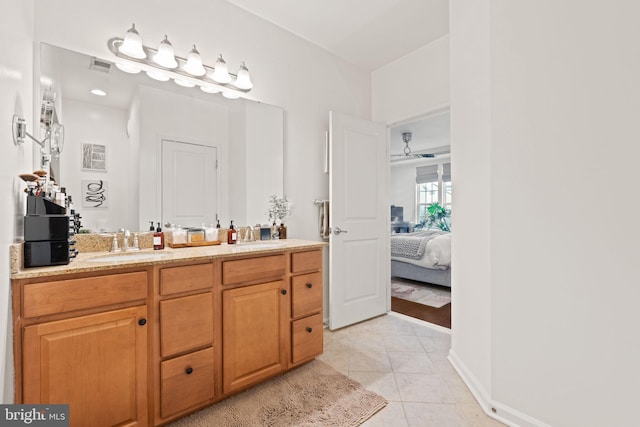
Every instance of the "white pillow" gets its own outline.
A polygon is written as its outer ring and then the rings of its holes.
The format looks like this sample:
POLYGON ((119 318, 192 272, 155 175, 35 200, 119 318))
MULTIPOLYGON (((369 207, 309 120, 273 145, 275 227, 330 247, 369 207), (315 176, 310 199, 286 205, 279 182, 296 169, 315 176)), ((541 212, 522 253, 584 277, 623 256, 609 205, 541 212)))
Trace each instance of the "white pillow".
POLYGON ((440 235, 430 240, 427 244, 426 251, 433 265, 444 267, 450 267, 451 261, 451 233, 440 235))

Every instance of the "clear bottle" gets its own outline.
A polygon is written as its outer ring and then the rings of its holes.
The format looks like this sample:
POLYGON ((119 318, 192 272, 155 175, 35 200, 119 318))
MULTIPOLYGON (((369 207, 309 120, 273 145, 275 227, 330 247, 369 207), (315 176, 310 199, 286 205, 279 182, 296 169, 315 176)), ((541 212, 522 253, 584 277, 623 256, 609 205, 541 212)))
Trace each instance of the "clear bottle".
POLYGON ((230 226, 230 227, 227 233, 227 243, 230 244, 235 244, 237 240, 237 232, 234 227, 233 222, 232 220, 230 226))
POLYGON ((163 233, 159 223, 158 221, 158 225, 153 235, 153 246, 154 250, 160 250, 164 249, 165 246, 164 241, 164 233, 163 233))

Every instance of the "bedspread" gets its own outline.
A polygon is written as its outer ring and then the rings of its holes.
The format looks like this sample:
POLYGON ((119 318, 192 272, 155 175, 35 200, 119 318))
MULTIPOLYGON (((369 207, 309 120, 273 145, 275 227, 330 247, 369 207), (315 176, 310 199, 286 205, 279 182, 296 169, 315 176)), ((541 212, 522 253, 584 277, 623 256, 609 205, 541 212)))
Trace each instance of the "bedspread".
POLYGON ((429 268, 446 269, 450 267, 451 263, 451 233, 433 229, 411 233, 391 234, 391 259, 405 262, 429 268))

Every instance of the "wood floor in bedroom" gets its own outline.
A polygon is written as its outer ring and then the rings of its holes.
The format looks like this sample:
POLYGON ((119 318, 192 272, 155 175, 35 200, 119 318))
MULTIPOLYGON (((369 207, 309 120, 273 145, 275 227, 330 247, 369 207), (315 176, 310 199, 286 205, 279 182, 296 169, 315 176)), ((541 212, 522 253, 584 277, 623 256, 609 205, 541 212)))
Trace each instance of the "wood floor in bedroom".
POLYGON ((447 328, 451 329, 451 303, 447 304, 440 308, 436 308, 410 301, 392 297, 391 300, 391 307, 392 311, 402 314, 447 328))

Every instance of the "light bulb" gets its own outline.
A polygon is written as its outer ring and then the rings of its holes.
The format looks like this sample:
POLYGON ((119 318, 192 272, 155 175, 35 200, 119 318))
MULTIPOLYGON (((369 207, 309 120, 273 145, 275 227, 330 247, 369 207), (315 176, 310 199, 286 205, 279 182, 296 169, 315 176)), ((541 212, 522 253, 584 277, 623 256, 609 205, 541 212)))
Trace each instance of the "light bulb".
POLYGON ((233 92, 223 91, 222 96, 229 99, 237 99, 240 97, 237 93, 233 92))
POLYGON ((141 37, 135 28, 135 24, 132 24, 132 26, 125 35, 124 40, 118 47, 118 51, 123 54, 133 58, 142 59, 146 58, 146 54, 143 49, 141 37))
POLYGON ((246 67, 243 61, 238 72, 236 81, 234 83, 235 86, 241 89, 245 89, 249 90, 253 87, 248 70, 246 67))
POLYGON ((208 85, 199 86, 201 87, 199 88, 204 92, 208 93, 215 94, 220 92, 220 90, 212 86, 208 85))
POLYGON ((170 78, 164 72, 160 71, 152 70, 154 71, 146 71, 146 74, 151 78, 158 81, 168 81, 170 78))
POLYGON ((220 54, 217 60, 212 77, 213 80, 219 83, 228 83, 232 80, 230 75, 228 72, 228 68, 226 63, 220 54))
POLYGON ((115 63, 115 64, 117 68, 124 72, 132 74, 136 74, 142 71, 138 68, 132 65, 127 64, 118 62, 115 63))
POLYGON ((184 67, 184 71, 192 75, 197 76, 203 76, 206 72, 202 64, 202 60, 200 54, 197 49, 195 45, 193 45, 193 49, 190 52, 188 56, 187 62, 184 67))
POLYGON ((177 68, 178 64, 175 59, 174 52, 173 48, 166 35, 160 44, 157 53, 153 57, 153 61, 159 65, 166 68, 177 68))
POLYGON ((180 86, 190 88, 195 86, 195 84, 187 80, 179 79, 174 79, 174 82, 180 86))

